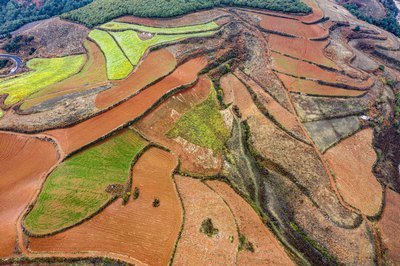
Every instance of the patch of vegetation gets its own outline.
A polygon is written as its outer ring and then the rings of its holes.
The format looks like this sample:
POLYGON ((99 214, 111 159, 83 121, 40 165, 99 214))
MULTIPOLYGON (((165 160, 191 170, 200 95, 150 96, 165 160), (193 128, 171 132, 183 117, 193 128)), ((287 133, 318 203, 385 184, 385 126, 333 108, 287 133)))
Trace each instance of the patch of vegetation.
POLYGON ((147 142, 138 134, 132 130, 125 130, 117 134, 72 156, 57 167, 49 176, 46 181, 34 207, 25 219, 25 226, 28 231, 34 234, 46 234, 58 231, 71 226, 94 214, 106 204, 113 196, 105 191, 109 184, 118 184, 125 183, 129 178, 132 158, 146 146, 147 142))
POLYGON ((18 53, 21 47, 23 47, 29 45, 34 39, 34 37, 32 36, 18 35, 17 36, 9 38, 5 43, 2 48, 8 53, 18 53))
POLYGON ((138 199, 140 195, 140 191, 138 187, 135 187, 133 193, 133 198, 134 200, 138 199))
POLYGON ((109 32, 115 39, 118 43, 130 61, 133 65, 137 65, 140 59, 145 52, 149 47, 169 42, 177 41, 183 39, 192 37, 196 37, 209 36, 215 32, 209 32, 189 34, 167 35, 157 35, 150 39, 146 40, 141 40, 136 32, 132 30, 117 32, 109 32))
POLYGON ((103 52, 105 56, 106 60, 107 72, 108 78, 111 80, 115 80, 122 79, 129 75, 133 69, 132 65, 128 59, 121 50, 111 35, 107 32, 96 29, 90 32, 89 37, 95 41, 103 52))
POLYGON ((246 236, 240 233, 239 234, 239 251, 246 250, 251 252, 254 253, 255 251, 253 244, 246 238, 246 236))
POLYGON ((394 125, 396 129, 397 134, 399 134, 400 136, 400 92, 398 92, 397 94, 396 92, 395 99, 394 116, 394 125))
POLYGON ((212 222, 211 218, 206 218, 202 223, 200 228, 200 232, 205 234, 209 237, 211 237, 217 234, 218 234, 219 230, 216 228, 214 226, 212 222))
POLYGON ((351 3, 347 3, 342 5, 347 9, 355 16, 359 19, 363 20, 371 24, 373 24, 386 30, 394 34, 400 38, 400 25, 397 20, 397 16, 398 12, 397 8, 392 0, 381 0, 386 9, 386 17, 378 19, 368 15, 364 14, 357 4, 351 3))
POLYGON ((171 130, 166 135, 171 138, 181 137, 193 143, 203 147, 211 149, 218 152, 222 150, 226 141, 229 139, 229 132, 218 109, 218 103, 216 99, 216 91, 211 88, 211 92, 206 100, 187 112, 176 122, 171 130))
POLYGON ((154 207, 156 208, 160 206, 160 200, 158 198, 154 198, 153 203, 152 202, 153 207, 154 207))
POLYGON ((11 61, 7 59, 0 59, 0 69, 4 68, 10 65, 11 63, 11 61))
POLYGON ((28 60, 27 67, 32 70, 15 78, 6 79, 0 83, 0 94, 9 94, 5 101, 5 105, 12 105, 24 99, 43 88, 50 85, 65 79, 79 72, 85 62, 85 55, 76 55, 74 56, 70 56, 59 58, 36 58, 29 61, 28 60))
POLYGON ((178 34, 191 33, 207 31, 215 30, 219 27, 215 22, 211 22, 203 24, 185 26, 177 27, 167 27, 163 28, 159 27, 151 27, 147 26, 128 23, 118 22, 111 21, 99 27, 106 30, 115 30, 119 31, 124 30, 132 30, 151 33, 168 34, 178 34))
POLYGON ((0 34, 5 34, 15 30, 27 23, 52 17, 79 8, 92 2, 94 0, 81 0, 77 1, 65 0, 43 0, 42 4, 37 5, 31 0, 0 0, 0 34))
POLYGON ((167 0, 136 0, 132 1, 118 0, 111 1, 107 0, 97 0, 86 6, 63 15, 62 17, 82 23, 89 27, 93 27, 124 15, 132 15, 142 17, 173 17, 186 14, 191 12, 223 6, 236 6, 258 8, 282 12, 297 13, 311 13, 311 8, 299 0, 204 0, 200 1, 196 0, 177 0, 173 1, 167 0))

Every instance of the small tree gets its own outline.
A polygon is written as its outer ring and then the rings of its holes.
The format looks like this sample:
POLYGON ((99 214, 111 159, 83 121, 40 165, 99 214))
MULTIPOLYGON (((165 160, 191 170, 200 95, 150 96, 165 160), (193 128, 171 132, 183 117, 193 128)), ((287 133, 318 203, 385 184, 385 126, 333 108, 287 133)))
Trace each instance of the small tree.
POLYGON ((200 228, 200 232, 201 232, 205 234, 209 237, 213 237, 211 236, 218 234, 219 230, 216 228, 214 226, 211 219, 210 218, 206 218, 202 223, 200 228))
POLYGON ((138 199, 139 195, 140 195, 140 191, 138 187, 135 187, 133 193, 133 198, 134 200, 138 199))
POLYGON ((158 198, 154 198, 153 203, 153 207, 157 208, 158 207, 160 206, 160 200, 158 198))
POLYGON ((358 25, 357 25, 354 30, 355 31, 357 32, 361 30, 361 27, 358 25))

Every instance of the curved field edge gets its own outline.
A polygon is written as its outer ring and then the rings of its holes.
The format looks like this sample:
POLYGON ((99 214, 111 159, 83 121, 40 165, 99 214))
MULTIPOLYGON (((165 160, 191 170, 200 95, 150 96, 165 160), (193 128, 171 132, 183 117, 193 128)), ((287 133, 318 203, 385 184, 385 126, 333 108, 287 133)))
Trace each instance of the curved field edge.
POLYGON ((69 158, 61 164, 50 174, 45 183, 35 205, 26 217, 24 221, 24 227, 29 235, 44 235, 53 234, 82 222, 85 218, 89 217, 105 206, 116 197, 116 192, 106 193, 107 186, 112 185, 116 188, 123 185, 129 178, 132 158, 138 153, 147 145, 147 141, 141 138, 136 132, 126 129, 109 138, 78 153, 69 158))
POLYGON ((27 66, 31 71, 13 78, 10 78, 0 83, 0 95, 4 94, 8 95, 3 104, 8 106, 16 103, 39 91, 45 87, 65 79, 79 72, 83 66, 86 60, 86 55, 75 55, 73 56, 69 56, 58 58, 35 58, 28 61, 27 66))

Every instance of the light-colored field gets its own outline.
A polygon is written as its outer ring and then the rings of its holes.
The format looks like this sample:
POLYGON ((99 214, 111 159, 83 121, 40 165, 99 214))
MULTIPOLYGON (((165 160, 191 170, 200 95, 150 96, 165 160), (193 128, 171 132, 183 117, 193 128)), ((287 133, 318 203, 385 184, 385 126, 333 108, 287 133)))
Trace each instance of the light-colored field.
POLYGON ((158 34, 151 38, 146 40, 143 40, 139 37, 137 32, 132 30, 125 30, 127 31, 110 32, 114 37, 130 61, 133 65, 137 65, 139 61, 147 49, 153 46, 158 45, 165 43, 173 42, 192 37, 200 37, 209 36, 215 33, 214 31, 198 33, 187 34, 167 35, 160 35, 158 34))
POLYGON ((234 218, 229 208, 220 196, 200 181, 191 178, 179 176, 175 176, 177 186, 183 200, 183 204, 185 209, 185 216, 184 227, 177 248, 174 260, 174 265, 234 265, 236 262, 236 255, 238 243, 238 234, 234 218), (218 228, 218 233, 213 236, 208 236, 200 231, 202 222, 207 218, 211 218, 214 228, 218 228))
POLYGON ((86 41, 84 44, 88 54, 88 59, 85 65, 79 73, 59 82, 46 87, 31 96, 19 107, 24 110, 30 108, 47 100, 78 91, 81 91, 103 85, 107 81, 106 64, 104 55, 96 44, 90 41, 86 41))
POLYGON ((111 80, 115 80, 122 79, 129 75, 133 69, 132 65, 128 59, 121 50, 110 34, 104 31, 98 30, 96 29, 90 32, 89 37, 97 43, 104 54, 106 58, 107 72, 108 78, 111 80))
POLYGON ((74 74, 78 73, 85 62, 85 55, 76 55, 74 56, 70 56, 59 58, 36 58, 28 61, 27 66, 31 71, 13 78, 0 82, 0 95, 4 94, 8 94, 8 96, 5 100, 5 105, 12 105, 26 98, 44 88, 50 85, 63 80, 74 74))
POLYGON ((151 148, 142 155, 134 166, 132 175, 133 179, 132 188, 137 187, 141 190, 138 200, 130 200, 124 207, 119 200, 113 203, 100 213, 84 223, 59 234, 50 237, 29 239, 29 248, 34 251, 55 252, 55 254, 76 253, 84 254, 91 251, 101 252, 104 257, 114 257, 114 255, 125 255, 128 262, 135 263, 134 259, 148 265, 167 265, 172 254, 174 246, 177 240, 183 218, 180 202, 172 177, 172 173, 177 163, 173 155, 165 151, 155 148, 151 148), (160 201, 160 206, 155 209, 151 204, 156 196, 160 201))
POLYGON ((382 188, 373 173, 372 169, 377 157, 372 145, 373 137, 373 129, 365 129, 342 141, 326 152, 325 157, 329 163, 336 177, 337 186, 341 194, 346 202, 360 210, 366 215, 373 216, 380 212, 382 201, 382 188))
POLYGON ((220 151, 223 149, 225 141, 229 138, 229 132, 218 109, 218 104, 215 91, 212 87, 210 94, 206 100, 181 116, 178 121, 174 124, 173 128, 166 135, 171 138, 175 138, 180 137, 202 147, 209 148, 215 151, 220 151))
POLYGON ((48 171, 57 164, 58 156, 55 146, 52 143, 32 137, 15 135, 6 133, 0 133, 0 224, 0 257, 10 257, 14 252, 16 243, 16 225, 18 218, 27 205, 29 204, 42 184, 48 171))
POLYGON ((131 166, 131 161, 136 154, 146 146, 147 142, 141 138, 138 134, 131 130, 123 130, 123 131, 95 145, 76 154, 69 158, 56 168, 47 179, 35 205, 31 212, 27 216, 24 223, 26 229, 32 233, 38 235, 51 233, 76 224, 97 211, 112 198, 111 194, 105 191, 108 185, 117 184, 123 184, 128 180, 131 166))
POLYGON ((294 264, 286 253, 284 249, 275 237, 263 223, 257 214, 246 201, 233 191, 234 190, 225 183, 218 181, 208 181, 207 184, 213 188, 224 200, 231 210, 236 220, 240 233, 244 235, 254 246, 254 253, 244 250, 238 252, 237 259, 237 265, 294 265, 294 264))
POLYGON ((119 30, 117 31, 126 30, 132 30, 151 33, 170 34, 174 34, 193 33, 198 32, 209 31, 214 30, 218 28, 218 24, 211 22, 203 24, 183 26, 177 27, 151 27, 142 25, 127 23, 113 21, 102 25, 100 28, 107 30, 119 30))

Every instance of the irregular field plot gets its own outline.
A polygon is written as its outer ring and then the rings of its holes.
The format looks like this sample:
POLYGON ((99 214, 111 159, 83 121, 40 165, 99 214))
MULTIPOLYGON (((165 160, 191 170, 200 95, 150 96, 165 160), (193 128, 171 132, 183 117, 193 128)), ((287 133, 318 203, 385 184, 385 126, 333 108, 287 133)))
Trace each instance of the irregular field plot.
POLYGON ((36 58, 28 61, 27 66, 31 71, 13 78, 0 82, 0 95, 4 94, 8 94, 8 96, 5 100, 4 105, 12 105, 24 99, 49 85, 50 85, 65 79, 74 74, 78 73, 82 67, 85 61, 85 55, 76 55, 74 56, 70 56, 59 58, 36 58))
POLYGON ((173 127, 167 134, 168 137, 173 138, 181 137, 193 143, 206 148, 209 148, 215 151, 221 151, 225 142, 229 137, 229 132, 218 109, 218 104, 215 91, 212 87, 209 97, 205 101, 186 113, 177 121, 173 127))
POLYGON ((306 16, 302 17, 301 16, 301 21, 305 23, 313 23, 324 18, 324 14, 322 10, 319 6, 317 2, 314 0, 302 0, 302 2, 312 8, 312 13, 306 16))
POLYGON ((123 131, 97 144, 74 155, 58 166, 47 179, 42 191, 33 209, 26 218, 24 223, 27 230, 34 234, 48 234, 73 225, 81 221, 85 218, 93 214, 111 199, 112 195, 104 191, 109 184, 122 184, 128 180, 131 166, 131 161, 136 154, 144 148, 147 144, 138 134, 131 130, 123 130, 123 131))
POLYGON ((203 24, 183 26, 177 27, 163 27, 165 28, 157 27, 152 27, 141 25, 113 21, 102 25, 101 28, 107 30, 119 30, 117 31, 126 30, 133 30, 137 31, 153 33, 168 34, 176 34, 191 33, 207 31, 214 30, 218 28, 218 24, 211 22, 203 24))
POLYGON ((238 225, 240 233, 244 235, 254 246, 254 253, 247 251, 248 250, 239 251, 237 258, 237 265, 294 265, 289 256, 285 253, 284 249, 274 236, 262 222, 257 214, 246 201, 233 191, 234 190, 225 183, 218 181, 208 181, 207 184, 219 194, 231 209, 238 225))
POLYGON ((175 176, 177 186, 183 200, 183 204, 185 209, 185 218, 184 227, 177 248, 174 260, 174 265, 234 265, 236 262, 236 254, 238 243, 238 234, 234 218, 228 207, 220 196, 200 181, 187 177, 175 176), (211 218, 214 228, 218 228, 218 234, 210 237, 200 231, 202 222, 207 218, 211 218))
POLYGON ((121 50, 110 34, 104 31, 98 30, 96 29, 90 32, 89 37, 97 43, 104 54, 106 58, 107 72, 108 78, 111 80, 115 80, 122 79, 129 75, 133 69, 132 65, 121 50))
POLYGON ((68 128, 48 131, 46 133, 56 138, 59 142, 64 152, 68 154, 111 132, 121 126, 138 118, 151 108, 166 94, 175 88, 195 82, 198 74, 207 64, 207 60, 202 57, 198 57, 187 62, 179 67, 170 75, 139 93, 139 94, 110 110, 94 117, 81 123, 68 128))
POLYGON ((20 136, 4 133, 0 133, 0 203, 0 257, 11 256, 15 250, 16 240, 16 223, 21 213, 33 198, 44 180, 46 174, 58 162, 58 155, 55 146, 51 143, 32 137, 20 136))
POLYGON ((379 230, 380 230, 383 243, 387 249, 387 259, 388 265, 396 265, 400 264, 400 195, 392 190, 388 188, 386 191, 386 201, 385 206, 381 220, 378 223, 379 230))
POLYGON ((303 93, 311 95, 337 96, 342 96, 353 97, 360 96, 366 93, 366 91, 353 90, 345 89, 338 88, 331 86, 322 85, 316 82, 310 80, 306 80, 292 77, 284 74, 277 73, 277 75, 281 80, 289 91, 303 93))
POLYGON ((301 38, 290 38, 272 34, 269 37, 269 44, 272 50, 298 58, 305 60, 310 61, 317 64, 322 65, 336 69, 338 69, 338 66, 324 55, 324 49, 328 43, 327 41, 312 41, 301 38))
POLYGON ((211 85, 210 79, 204 76, 200 76, 199 80, 194 86, 184 90, 172 96, 165 102, 155 109, 149 114, 135 124, 135 128, 142 134, 153 141, 171 149, 180 159, 180 169, 184 172, 189 173, 193 173, 197 175, 215 175, 220 169, 222 160, 219 155, 214 155, 212 150, 198 146, 182 139, 179 141, 166 137, 167 132, 172 128, 174 124, 182 115, 201 103, 206 100, 210 93, 211 85))
POLYGON ((84 45, 88 53, 88 59, 85 65, 79 73, 55 84, 50 85, 34 94, 24 101, 20 108, 24 110, 30 108, 47 100, 77 91, 81 91, 92 88, 95 86, 99 86, 103 84, 107 81, 106 64, 105 59, 103 54, 96 44, 90 41, 86 41, 84 45))
POLYGON ((372 145, 373 133, 373 129, 365 129, 342 141, 326 152, 325 156, 335 174, 337 186, 341 194, 346 202, 362 211, 366 215, 373 216, 377 214, 380 210, 382 202, 382 187, 373 174, 372 169, 377 157, 372 145))
POLYGON ((133 169, 133 181, 132 188, 137 187, 141 190, 138 200, 130 200, 124 207, 119 200, 113 203, 100 213, 84 223, 54 236, 42 238, 29 238, 30 249, 34 251, 55 252, 78 252, 93 251, 104 252, 103 256, 112 257, 114 253, 129 256, 126 261, 137 264, 130 257, 150 265, 167 265, 177 239, 183 217, 180 202, 172 178, 172 173, 177 163, 173 155, 165 151, 155 148, 151 148, 140 157, 133 169), (160 198, 160 206, 156 208, 152 207, 154 197, 160 198))
POLYGON ((167 49, 162 49, 150 53, 137 68, 133 74, 118 83, 113 87, 107 90, 100 92, 96 97, 96 107, 102 109, 113 105, 125 99, 156 80, 168 74, 175 69, 177 63, 175 58, 167 49))
POLYGON ((147 49, 153 46, 158 45, 165 43, 172 42, 192 37, 200 37, 209 36, 215 33, 214 31, 208 32, 188 34, 168 35, 157 35, 147 40, 142 40, 138 35, 138 33, 132 30, 128 30, 126 31, 112 32, 110 33, 116 40, 130 61, 133 65, 137 65, 139 61, 147 49))

